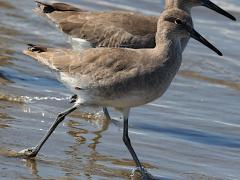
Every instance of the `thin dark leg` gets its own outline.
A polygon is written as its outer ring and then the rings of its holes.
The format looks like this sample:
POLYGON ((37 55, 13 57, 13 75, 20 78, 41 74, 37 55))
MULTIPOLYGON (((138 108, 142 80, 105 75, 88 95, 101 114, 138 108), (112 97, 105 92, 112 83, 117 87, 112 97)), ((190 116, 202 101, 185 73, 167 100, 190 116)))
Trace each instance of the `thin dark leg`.
POLYGON ((107 120, 110 121, 111 121, 111 118, 109 113, 106 107, 103 107, 103 111, 107 120))
POLYGON ((124 123, 123 136, 123 140, 128 149, 132 156, 138 168, 139 167, 141 169, 143 169, 141 164, 132 146, 131 147, 131 142, 129 137, 128 134, 128 119, 124 119, 124 123))
POLYGON ((35 147, 21 151, 20 153, 22 154, 23 152, 24 156, 25 156, 29 158, 34 157, 36 156, 44 144, 56 128, 65 118, 67 115, 71 113, 77 109, 77 107, 73 106, 75 107, 73 107, 69 109, 64 112, 60 113, 57 118, 52 125, 48 131, 45 135, 35 147))
POLYGON ((128 111, 126 116, 125 114, 124 117, 124 121, 123 136, 123 140, 129 151, 132 156, 134 161, 135 161, 137 167, 140 171, 143 178, 145 180, 149 179, 146 173, 146 172, 140 162, 131 144, 131 142, 128 134, 128 111))
POLYGON ((70 104, 75 103, 77 100, 78 97, 75 93, 70 99, 70 104))

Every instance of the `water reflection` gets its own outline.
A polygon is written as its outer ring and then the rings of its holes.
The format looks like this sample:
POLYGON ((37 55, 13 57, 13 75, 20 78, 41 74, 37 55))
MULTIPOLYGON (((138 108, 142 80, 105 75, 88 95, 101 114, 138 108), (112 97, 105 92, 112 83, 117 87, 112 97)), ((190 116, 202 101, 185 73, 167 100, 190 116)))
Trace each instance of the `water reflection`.
POLYGON ((12 82, 1 73, 0 74, 0 85, 6 85, 10 83, 12 82))
POLYGON ((3 94, 0 93, 0 101, 2 101, 2 105, 4 105, 3 101, 4 102, 10 102, 16 104, 16 103, 19 104, 23 104, 25 102, 24 98, 20 97, 7 95, 3 94))
MULTIPOLYGON (((3 66, 8 66, 13 65, 11 61, 13 59, 14 55, 15 52, 12 50, 8 48, 11 47, 14 42, 12 42, 11 38, 8 37, 15 36, 20 33, 12 28, 9 28, 3 24, 0 23, 0 55, 1 53, 0 60, 0 68, 5 67, 3 66)), ((8 83, 12 83, 12 81, 5 76, 0 69, 0 85, 7 85, 8 83)))
POLYGON ((240 91, 240 83, 236 82, 229 81, 225 80, 222 80, 210 77, 204 76, 197 72, 191 71, 181 71, 180 70, 179 75, 183 77, 190 78, 197 80, 203 81, 213 84, 225 86, 230 88, 236 90, 240 91))
POLYGON ((0 156, 9 157, 17 157, 17 152, 3 147, 0 147, 0 156))
POLYGON ((32 174, 35 178, 39 179, 41 177, 38 175, 38 171, 36 159, 26 159, 25 162, 25 166, 29 169, 30 169, 32 174))
MULTIPOLYGON (((13 64, 9 61, 13 59, 12 58, 14 52, 10 50, 4 49, 4 48, 1 43, 5 43, 1 40, 3 40, 0 35, 0 55, 1 53, 0 60, 0 68, 5 66, 9 66, 13 64)), ((1 69, 0 71, 0 85, 6 85, 10 83, 12 83, 12 81, 4 75, 5 74, 1 72, 1 69)), ((1 29, 1 26, 0 28, 1 29)), ((0 32, 1 34, 1 31, 0 32)))
MULTIPOLYGON (((85 176, 87 180, 94 176, 113 178, 114 177, 118 177, 126 179, 130 179, 131 175, 130 168, 135 168, 135 164, 133 160, 127 160, 123 159, 121 160, 117 158, 112 157, 100 154, 96 149, 98 144, 101 143, 102 134, 109 128, 110 123, 107 119, 96 116, 96 114, 85 113, 85 114, 78 115, 74 114, 74 117, 78 117, 82 119, 86 118, 84 119, 92 124, 97 124, 98 130, 92 131, 82 128, 80 124, 76 121, 71 120, 68 124, 68 127, 72 129, 68 133, 76 139, 75 143, 71 146, 70 146, 68 151, 65 153, 70 156, 69 162, 72 164, 65 164, 62 168, 70 174, 76 176, 85 176), (88 147, 87 152, 82 152, 80 145, 89 144, 88 147), (84 136, 93 135, 95 136, 91 139, 92 143, 90 145, 88 141, 84 136), (113 165, 116 167, 129 167, 130 169, 125 169, 115 168, 111 166, 113 165)), ((154 168, 154 166, 143 162, 143 165, 148 169, 154 168)), ((140 174, 136 173, 131 179, 140 179, 140 174)))
POLYGON ((14 7, 11 3, 5 1, 1 1, 3 2, 0 2, 0 8, 3 9, 15 9, 15 5, 14 7))
MULTIPOLYGON (((13 120, 14 118, 9 115, 8 114, 4 112, 5 113, 1 112, 0 113, 0 129, 9 128, 10 127, 9 122, 13 120)), ((1 103, 0 109, 5 109, 5 106, 2 104, 1 103)))

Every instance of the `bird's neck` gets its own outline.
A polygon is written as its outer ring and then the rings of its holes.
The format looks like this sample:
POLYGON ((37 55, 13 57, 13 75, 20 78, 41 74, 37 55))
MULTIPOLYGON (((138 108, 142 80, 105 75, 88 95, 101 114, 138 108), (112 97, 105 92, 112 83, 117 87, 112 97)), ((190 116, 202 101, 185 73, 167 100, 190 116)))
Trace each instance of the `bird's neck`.
POLYGON ((172 44, 172 43, 177 41, 177 40, 172 34, 171 29, 166 26, 163 24, 164 25, 159 25, 158 31, 156 33, 155 37, 156 45, 156 49, 161 49, 162 47, 166 47, 172 44), (165 26, 164 28, 161 28, 161 26, 165 26))
POLYGON ((181 63, 182 52, 181 43, 180 39, 176 38, 170 36, 171 33, 169 33, 166 31, 168 30, 164 31, 157 32, 156 37, 156 47, 154 48, 155 56, 162 56, 158 58, 161 59, 165 61, 171 61, 174 65, 175 63, 177 64, 181 63))
POLYGON ((187 1, 171 0, 165 0, 165 5, 164 9, 166 10, 168 9, 177 8, 182 10, 188 13, 189 14, 191 14, 191 8, 192 8, 187 2, 187 1))

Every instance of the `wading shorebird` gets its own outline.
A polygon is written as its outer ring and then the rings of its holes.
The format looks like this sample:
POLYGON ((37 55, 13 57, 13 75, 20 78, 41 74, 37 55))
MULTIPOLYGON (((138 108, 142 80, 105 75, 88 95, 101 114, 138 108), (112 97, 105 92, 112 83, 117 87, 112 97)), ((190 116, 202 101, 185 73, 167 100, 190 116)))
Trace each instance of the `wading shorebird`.
MULTIPOLYGON (((92 47, 121 47, 138 49, 139 48, 155 48, 155 36, 157 28, 158 16, 146 16, 139 13, 115 11, 109 12, 91 12, 74 7, 74 6, 62 3, 56 3, 50 4, 37 1, 36 0, 38 7, 33 10, 38 14, 47 18, 51 21, 56 24, 58 28, 69 36, 75 49, 84 49, 92 47)), ((186 12, 191 16, 191 8, 198 6, 204 6, 213 10, 233 20, 237 19, 219 7, 215 4, 208 0, 165 0, 165 10, 173 8, 178 8, 186 12)), ((189 38, 183 38, 181 41, 182 50, 184 50, 188 42, 189 38)), ((111 119, 106 106, 103 110, 106 117, 109 121, 111 119)), ((76 95, 73 95, 72 102, 76 102, 76 95)), ((188 23, 192 23, 192 19, 190 17, 188 23)))
POLYGON ((143 105, 152 101, 162 96, 169 86, 179 69, 182 61, 182 50, 180 40, 183 38, 187 38, 191 37, 199 41, 214 51, 222 57, 222 53, 193 29, 192 25, 188 23, 191 18, 187 13, 178 9, 171 9, 162 13, 158 22, 158 29, 156 35, 156 47, 152 49, 104 48, 93 48, 81 51, 66 49, 57 49, 31 45, 24 53, 59 73, 61 81, 73 91, 78 97, 73 107, 59 114, 57 118, 47 133, 35 147, 18 152, 19 154, 27 158, 35 157, 43 145, 58 125, 63 121, 65 117, 77 109, 86 106, 91 106, 112 107, 121 112, 123 116, 124 125, 123 130, 123 140, 144 179, 149 179, 149 175, 144 169, 131 145, 128 133, 128 123, 129 113, 131 108, 143 105))
MULTIPOLYGON (((138 49, 139 48, 155 48, 155 36, 157 29, 158 16, 146 16, 139 13, 119 11, 103 12, 94 12, 83 10, 74 6, 62 3, 55 3, 51 4, 39 1, 36 1, 38 6, 33 10, 38 14, 47 18, 54 23, 55 23, 60 30, 65 33, 71 38, 74 45, 78 46, 74 49, 84 49, 94 47, 122 47, 138 49)), ((191 8, 198 6, 204 6, 213 10, 233 20, 237 19, 219 7, 215 4, 208 0, 165 0, 165 10, 173 8, 181 9, 191 15, 191 8)), ((182 43, 183 50, 187 43, 187 42, 182 43)))

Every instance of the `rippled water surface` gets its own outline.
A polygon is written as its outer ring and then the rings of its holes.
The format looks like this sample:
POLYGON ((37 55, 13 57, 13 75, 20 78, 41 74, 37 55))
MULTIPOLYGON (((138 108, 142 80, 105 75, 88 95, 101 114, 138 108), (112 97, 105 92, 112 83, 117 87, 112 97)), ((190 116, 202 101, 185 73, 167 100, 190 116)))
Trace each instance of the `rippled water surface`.
MULTIPOLYGON (((56 30, 56 28, 43 19, 32 13, 31 9, 36 5, 32 0, 0 0, 0 120, 0 179, 60 179, 64 180, 101 179, 130 179, 131 170, 135 166, 122 140, 122 123, 118 114, 112 111, 113 116, 116 121, 110 122, 106 121, 100 109, 85 108, 85 113, 77 112, 70 116, 58 128, 35 160, 26 160, 14 157, 14 151, 34 146, 49 127, 58 113, 70 107, 69 98, 72 93, 58 81, 55 73, 21 53, 26 47, 25 43, 34 43, 53 46, 70 47, 66 42, 66 37, 56 30)), ((184 53, 183 65, 178 75, 165 95, 151 104, 133 109, 130 118, 130 134, 133 144, 141 160, 151 174, 160 179, 240 179, 240 57, 240 23, 231 21, 204 8, 194 8, 193 12, 195 27, 218 47, 224 53, 224 57, 219 57, 192 39, 184 53)), ((164 4, 158 0, 101 0, 97 1, 85 0, 66 1, 93 10, 106 10, 119 9, 139 11, 148 14, 158 15, 164 4)), ((220 5, 231 12, 239 19, 240 15, 240 0, 214 0, 220 5)))

